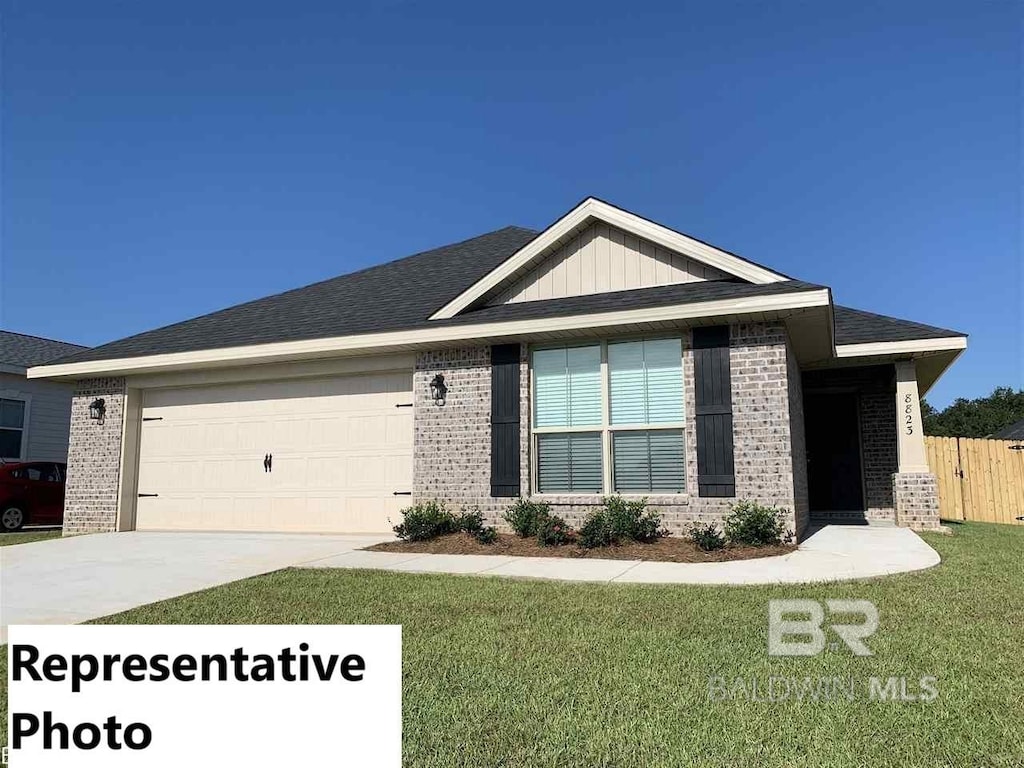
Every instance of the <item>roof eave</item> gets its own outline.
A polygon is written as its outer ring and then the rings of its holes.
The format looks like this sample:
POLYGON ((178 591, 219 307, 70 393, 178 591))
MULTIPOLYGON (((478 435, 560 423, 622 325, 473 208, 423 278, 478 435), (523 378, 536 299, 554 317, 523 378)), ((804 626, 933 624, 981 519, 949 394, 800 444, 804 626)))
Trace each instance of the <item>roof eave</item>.
POLYGON ((632 328, 655 327, 659 324, 697 324, 720 318, 764 318, 817 307, 831 307, 829 290, 822 289, 758 296, 739 297, 644 308, 531 319, 509 320, 489 323, 441 324, 397 331, 155 355, 39 366, 28 369, 28 378, 72 379, 234 366, 353 355, 369 355, 415 350, 481 340, 556 338, 560 335, 591 334, 601 329, 622 330, 632 328))

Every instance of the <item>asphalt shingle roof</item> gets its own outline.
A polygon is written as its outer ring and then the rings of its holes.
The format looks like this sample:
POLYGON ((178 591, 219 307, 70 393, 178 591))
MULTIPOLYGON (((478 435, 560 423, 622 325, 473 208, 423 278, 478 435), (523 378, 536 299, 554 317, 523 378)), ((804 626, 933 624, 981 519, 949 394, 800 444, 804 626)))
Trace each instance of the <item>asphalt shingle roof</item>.
POLYGON ((873 342, 883 342, 916 339, 946 338, 967 335, 960 332, 841 306, 835 304, 834 308, 836 344, 840 345, 873 342))
POLYGON ((991 436, 995 439, 1016 440, 1024 440, 1024 418, 998 431, 991 436))
POLYGON ((27 368, 35 365, 39 365, 89 348, 80 345, 7 331, 0 330, 0 364, 27 368))
MULTIPOLYGON (((507 227, 468 240, 239 305, 83 351, 73 347, 60 364, 362 334, 503 320, 544 318, 596 312, 818 289, 823 287, 795 280, 759 285, 733 281, 709 281, 550 300, 525 302, 471 310, 448 320, 430 321, 429 316, 490 272, 540 233, 520 227, 507 227)), ((835 310, 837 344, 960 335, 950 331, 838 306, 835 310)))

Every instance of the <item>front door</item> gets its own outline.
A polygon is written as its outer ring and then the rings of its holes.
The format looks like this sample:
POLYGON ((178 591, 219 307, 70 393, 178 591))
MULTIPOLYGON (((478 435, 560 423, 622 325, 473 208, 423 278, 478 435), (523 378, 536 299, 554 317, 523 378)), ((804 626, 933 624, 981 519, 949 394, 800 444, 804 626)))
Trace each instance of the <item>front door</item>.
POLYGON ((861 467, 857 396, 852 393, 808 393, 805 398, 805 415, 808 469, 810 511, 864 511, 861 467))

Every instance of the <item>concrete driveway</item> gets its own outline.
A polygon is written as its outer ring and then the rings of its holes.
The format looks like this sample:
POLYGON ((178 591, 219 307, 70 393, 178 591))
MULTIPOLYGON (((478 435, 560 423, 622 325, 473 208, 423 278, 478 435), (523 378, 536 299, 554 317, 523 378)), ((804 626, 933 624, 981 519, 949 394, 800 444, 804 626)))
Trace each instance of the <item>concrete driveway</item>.
POLYGON ((342 554, 391 537, 282 534, 199 533, 152 533, 126 532, 89 535, 0 547, 0 643, 6 642, 7 626, 19 624, 67 624, 78 623, 154 602, 287 567, 342 554))

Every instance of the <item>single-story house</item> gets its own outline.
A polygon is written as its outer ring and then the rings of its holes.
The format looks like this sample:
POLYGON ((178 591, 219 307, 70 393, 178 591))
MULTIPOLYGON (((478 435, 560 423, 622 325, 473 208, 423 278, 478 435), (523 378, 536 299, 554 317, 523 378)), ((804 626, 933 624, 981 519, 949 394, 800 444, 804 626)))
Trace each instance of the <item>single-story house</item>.
POLYGON ((75 383, 67 381, 29 380, 26 376, 28 368, 86 350, 85 346, 7 331, 0 330, 0 462, 38 461, 63 463, 67 459, 71 405, 75 383))
POLYGON ((991 439, 1012 440, 1024 440, 1024 418, 1003 428, 991 435, 991 439))
POLYGON ((540 232, 515 226, 110 343, 30 370, 30 378, 75 382, 64 531, 178 530, 386 532, 413 500, 442 499, 454 507, 478 507, 494 521, 515 497, 542 499, 573 523, 606 494, 648 498, 672 531, 682 532, 690 522, 720 520, 738 498, 786 508, 792 529, 801 534, 813 515, 926 528, 939 526, 935 478, 927 467, 918 400, 966 347, 965 334, 833 304, 831 288, 804 282, 590 197, 540 232))

